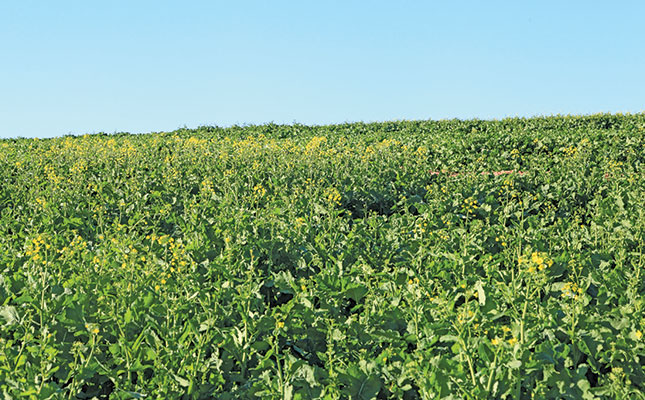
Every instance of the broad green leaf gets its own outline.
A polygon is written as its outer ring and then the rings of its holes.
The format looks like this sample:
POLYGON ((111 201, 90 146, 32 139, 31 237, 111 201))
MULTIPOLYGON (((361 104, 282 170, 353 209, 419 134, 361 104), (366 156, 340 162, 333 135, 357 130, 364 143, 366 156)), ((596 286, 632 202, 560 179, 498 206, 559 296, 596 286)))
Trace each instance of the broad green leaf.
POLYGON ((10 326, 15 324, 19 322, 19 318, 18 313, 15 307, 13 306, 8 306, 4 305, 6 306, 0 306, 0 316, 3 317, 3 318, 5 322, 5 326, 10 326))

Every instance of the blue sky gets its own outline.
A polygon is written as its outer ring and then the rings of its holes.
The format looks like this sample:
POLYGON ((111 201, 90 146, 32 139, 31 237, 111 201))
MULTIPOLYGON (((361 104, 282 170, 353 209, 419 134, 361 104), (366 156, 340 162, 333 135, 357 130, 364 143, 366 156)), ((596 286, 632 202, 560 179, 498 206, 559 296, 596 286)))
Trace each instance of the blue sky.
POLYGON ((645 1, 317 1, 55 1, 1 0, 0 9, 0 137, 43 137, 100 132, 149 132, 204 125, 256 124, 265 122, 318 124, 402 119, 489 118, 559 114, 587 114, 601 112, 640 112, 645 110, 645 1))

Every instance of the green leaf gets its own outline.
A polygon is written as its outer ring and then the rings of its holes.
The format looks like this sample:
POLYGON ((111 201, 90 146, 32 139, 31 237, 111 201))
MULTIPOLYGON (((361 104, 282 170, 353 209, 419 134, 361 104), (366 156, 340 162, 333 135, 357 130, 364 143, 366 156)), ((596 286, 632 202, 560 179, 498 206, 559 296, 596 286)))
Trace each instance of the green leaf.
POLYGON ((374 376, 372 376, 363 380, 360 384, 356 393, 355 398, 362 400, 369 400, 374 399, 379 392, 381 388, 381 382, 379 378, 374 376))
POLYGON ((132 320, 132 312, 130 308, 128 308, 125 313, 124 316, 124 320, 126 324, 131 322, 132 320))
POLYGON ((478 347, 478 351, 481 358, 488 363, 492 363, 494 358, 494 354, 490 349, 486 343, 482 342, 481 342, 478 347))
POLYGON ((478 295, 478 299, 481 306, 484 306, 486 303, 486 295, 483 287, 483 283, 481 281, 477 281, 474 286, 477 291, 478 295))
POLYGON ((4 318, 5 322, 5 326, 10 326, 15 324, 19 321, 19 317, 16 308, 13 306, 1 306, 0 309, 0 316, 4 318))
POLYGON ((364 285, 357 284, 353 284, 343 292, 344 296, 348 297, 356 302, 358 302, 367 294, 368 290, 364 285))
POLYGON ((172 374, 172 375, 177 382, 183 387, 187 387, 190 385, 190 381, 178 375, 174 374, 172 374))
POLYGON ((444 335, 439 338, 440 342, 456 342, 459 340, 459 336, 451 335, 444 335))
POLYGON ((123 392, 135 399, 142 399, 146 397, 146 394, 130 391, 125 391, 123 392))
POLYGON ((152 292, 148 292, 144 297, 143 299, 144 301, 144 305, 145 307, 149 307, 152 304, 154 297, 152 292))

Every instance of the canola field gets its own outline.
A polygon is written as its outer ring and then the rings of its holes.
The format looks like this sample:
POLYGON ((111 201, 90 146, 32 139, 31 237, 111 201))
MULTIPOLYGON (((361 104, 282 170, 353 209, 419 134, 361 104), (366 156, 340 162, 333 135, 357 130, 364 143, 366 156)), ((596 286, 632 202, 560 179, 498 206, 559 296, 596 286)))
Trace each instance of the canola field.
POLYGON ((357 123, 324 126, 282 125, 207 127, 141 135, 100 134, 50 139, 0 139, 0 399, 420 399, 645 398, 644 239, 645 217, 645 115, 602 115, 490 120, 357 123))

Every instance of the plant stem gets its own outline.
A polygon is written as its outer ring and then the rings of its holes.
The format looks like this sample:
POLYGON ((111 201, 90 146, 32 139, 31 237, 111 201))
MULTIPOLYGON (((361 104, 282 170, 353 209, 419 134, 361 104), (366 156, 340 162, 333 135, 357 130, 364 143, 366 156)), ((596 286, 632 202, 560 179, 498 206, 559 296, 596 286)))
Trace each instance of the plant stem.
POLYGON ((492 383, 492 379, 495 371, 496 366, 497 358, 499 352, 500 351, 496 350, 493 362, 492 363, 490 369, 490 371, 486 387, 486 391, 488 395, 489 398, 490 396, 490 392, 492 383))

